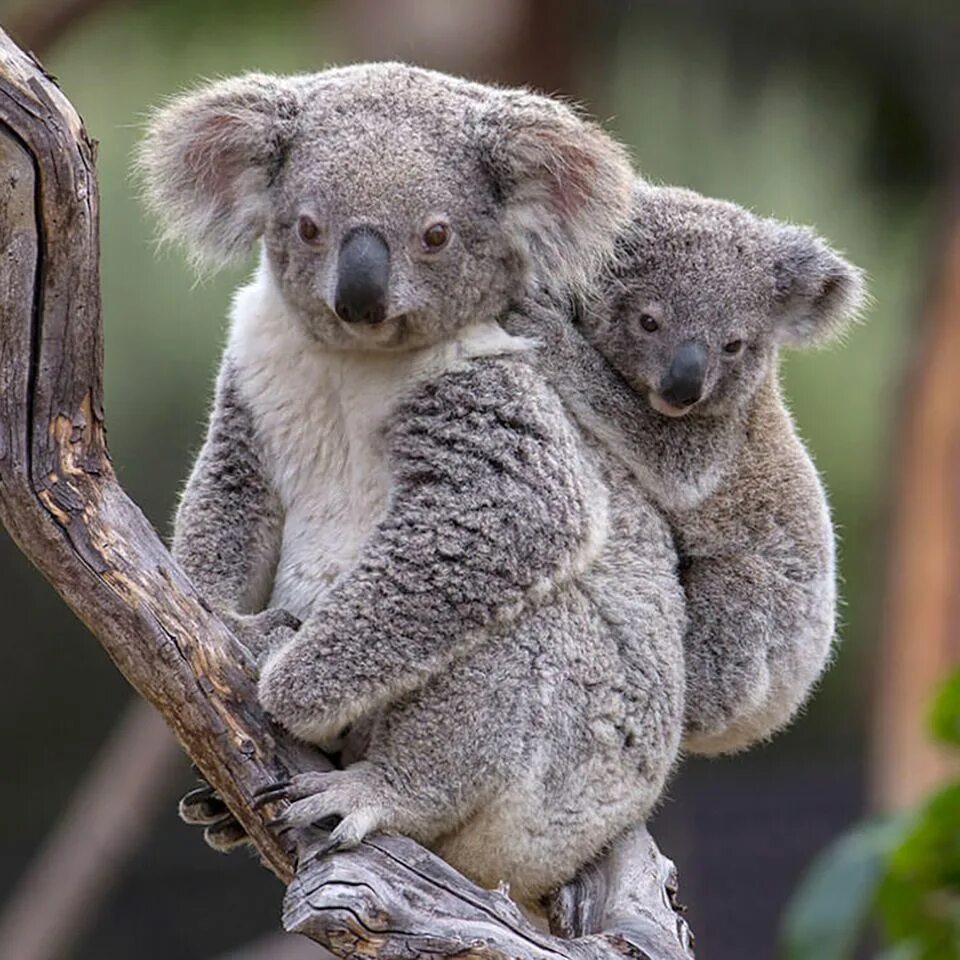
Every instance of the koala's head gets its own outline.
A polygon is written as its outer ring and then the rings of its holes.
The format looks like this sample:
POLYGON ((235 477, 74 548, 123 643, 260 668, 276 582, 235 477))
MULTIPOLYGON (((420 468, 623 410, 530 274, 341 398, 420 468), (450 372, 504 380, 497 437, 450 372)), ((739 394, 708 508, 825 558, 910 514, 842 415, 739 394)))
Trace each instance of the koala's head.
POLYGON ((731 203, 708 199, 687 190, 638 184, 635 193, 634 220, 619 240, 614 265, 600 286, 601 293, 582 318, 585 333, 611 364, 664 416, 722 415, 747 403, 773 368, 779 346, 821 343, 839 335, 858 313, 864 301, 863 274, 831 249, 809 229, 761 218, 731 203))
POLYGON ((401 64, 367 64, 289 78, 253 74, 217 82, 173 101, 154 115, 138 156, 149 203, 161 220, 167 237, 185 242, 199 261, 216 264, 241 254, 262 239, 268 268, 286 303, 311 336, 330 348, 396 350, 436 342, 479 320, 493 320, 541 273, 582 287, 612 250, 616 233, 629 221, 633 177, 625 152, 614 140, 563 103, 523 91, 496 89, 401 64))

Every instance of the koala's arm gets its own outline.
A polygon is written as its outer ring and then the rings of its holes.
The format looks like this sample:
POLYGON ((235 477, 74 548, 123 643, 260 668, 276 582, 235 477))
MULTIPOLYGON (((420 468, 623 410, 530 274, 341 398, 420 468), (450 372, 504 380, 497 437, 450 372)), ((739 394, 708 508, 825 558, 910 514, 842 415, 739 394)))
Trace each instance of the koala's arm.
POLYGON ((684 641, 687 687, 684 749, 706 755, 738 751, 773 734, 791 721, 829 662, 834 638, 836 597, 833 535, 826 502, 812 463, 793 436, 779 454, 756 457, 757 471, 750 470, 704 505, 693 521, 680 515, 674 520, 684 559, 681 575, 687 601, 688 629, 684 641), (712 546, 702 551, 702 540, 712 546))
POLYGON ((321 744, 332 741, 345 725, 409 691, 444 668, 456 669, 455 658, 481 640, 486 632, 510 621, 531 598, 543 597, 589 562, 605 536, 606 500, 556 396, 534 374, 523 359, 477 360, 423 388, 396 412, 386 436, 392 480, 388 508, 353 569, 338 582, 290 641, 268 657, 261 674, 260 700, 272 715, 295 734, 321 744))
POLYGON ((261 611, 268 600, 279 551, 282 528, 282 507, 266 476, 256 438, 252 416, 237 388, 235 372, 228 357, 221 368, 207 435, 189 477, 175 517, 172 553, 213 609, 223 617, 256 656, 262 653, 265 646, 286 637, 297 621, 280 611, 261 611))

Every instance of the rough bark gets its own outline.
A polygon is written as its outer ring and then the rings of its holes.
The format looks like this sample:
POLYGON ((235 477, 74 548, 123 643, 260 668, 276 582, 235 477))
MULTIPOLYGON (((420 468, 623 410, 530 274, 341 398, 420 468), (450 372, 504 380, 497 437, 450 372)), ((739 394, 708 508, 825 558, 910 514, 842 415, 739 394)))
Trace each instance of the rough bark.
POLYGON ((617 907, 579 910, 570 895, 553 910, 559 924, 578 938, 566 940, 536 931, 502 893, 481 890, 409 839, 374 837, 352 852, 314 861, 303 846, 297 872, 297 846, 310 838, 275 833, 265 823, 276 811, 253 809, 254 792, 300 768, 329 766, 322 756, 295 743, 264 716, 256 700, 254 671, 231 634, 204 603, 145 518, 118 485, 106 448, 102 394, 102 343, 98 275, 97 195, 92 148, 77 114, 39 64, 0 32, 0 247, 5 255, 0 277, 0 516, 13 538, 90 629, 131 685, 160 712, 182 745, 249 834, 266 866, 290 886, 285 905, 285 926, 319 941, 341 957, 645 957, 649 960, 678 960, 692 955, 661 879, 670 868, 643 829, 633 838, 645 851, 637 869, 646 878, 636 890, 620 889, 635 880, 635 871, 600 865, 611 886, 594 888, 601 900, 617 907), (644 915, 657 916, 656 932, 681 930, 671 942, 647 940, 649 921, 620 916, 620 906, 630 913, 652 889, 657 896, 642 904, 644 915), (613 922, 610 933, 597 933, 589 924, 613 922))

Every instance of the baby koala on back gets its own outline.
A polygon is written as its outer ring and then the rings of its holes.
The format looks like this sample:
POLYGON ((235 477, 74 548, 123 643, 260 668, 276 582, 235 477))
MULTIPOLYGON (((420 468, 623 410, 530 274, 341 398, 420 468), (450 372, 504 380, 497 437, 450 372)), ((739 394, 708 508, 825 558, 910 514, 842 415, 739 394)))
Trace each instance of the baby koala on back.
POLYGON ((550 322, 542 303, 532 308, 555 335, 544 347, 569 407, 618 451, 671 523, 680 559, 690 621, 684 643, 687 674, 685 748, 708 755, 741 749, 787 724, 828 662, 834 632, 836 603, 834 541, 826 497, 811 459, 798 437, 778 385, 779 348, 823 342, 839 334, 859 310, 864 298, 862 275, 809 230, 758 217, 731 203, 708 199, 687 190, 637 184, 633 225, 621 236, 615 267, 592 302, 578 313, 581 338, 569 323, 550 322))

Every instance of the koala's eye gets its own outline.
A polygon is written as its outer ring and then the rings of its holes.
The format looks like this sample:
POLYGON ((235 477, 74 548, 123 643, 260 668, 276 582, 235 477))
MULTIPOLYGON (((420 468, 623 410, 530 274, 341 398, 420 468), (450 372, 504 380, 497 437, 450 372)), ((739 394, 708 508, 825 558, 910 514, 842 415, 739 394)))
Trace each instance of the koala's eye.
POLYGON ((425 250, 429 252, 437 252, 441 250, 448 244, 451 234, 451 229, 448 224, 442 221, 438 221, 427 226, 422 235, 422 243, 425 250))
POLYGON ((647 313, 642 313, 639 318, 639 323, 643 330, 649 333, 653 333, 659 329, 659 324, 653 316, 647 313))
POLYGON ((724 345, 723 348, 724 353, 731 356, 735 356, 742 352, 744 345, 743 340, 737 339, 729 342, 724 345))
POLYGON ((297 227, 299 237, 304 243, 313 244, 319 240, 321 232, 317 223, 311 218, 305 215, 301 215, 298 220, 297 227))

